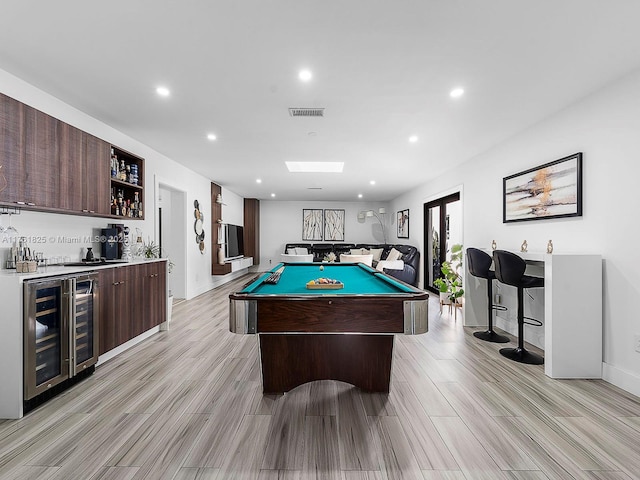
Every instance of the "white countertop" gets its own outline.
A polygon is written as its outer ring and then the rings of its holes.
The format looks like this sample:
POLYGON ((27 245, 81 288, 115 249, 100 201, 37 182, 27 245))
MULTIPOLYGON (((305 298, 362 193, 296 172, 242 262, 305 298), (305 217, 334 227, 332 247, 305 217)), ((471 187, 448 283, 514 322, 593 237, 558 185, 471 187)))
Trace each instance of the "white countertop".
MULTIPOLYGON (((551 260, 555 256, 575 256, 596 255, 591 253, 569 252, 555 252, 550 254, 545 252, 540 251, 528 252, 522 252, 518 250, 507 250, 521 257, 526 261, 544 262, 551 260)), ((493 250, 489 248, 480 248, 491 256, 493 254, 493 250)))
POLYGON ((61 275, 65 275, 102 269, 111 268, 155 262, 167 261, 167 258, 157 258, 147 259, 142 258, 134 259, 129 262, 108 262, 101 264, 74 266, 54 265, 42 267, 38 267, 37 272, 25 273, 19 273, 14 269, 4 269, 0 270, 0 279, 7 280, 15 279, 19 282, 31 279, 61 275))

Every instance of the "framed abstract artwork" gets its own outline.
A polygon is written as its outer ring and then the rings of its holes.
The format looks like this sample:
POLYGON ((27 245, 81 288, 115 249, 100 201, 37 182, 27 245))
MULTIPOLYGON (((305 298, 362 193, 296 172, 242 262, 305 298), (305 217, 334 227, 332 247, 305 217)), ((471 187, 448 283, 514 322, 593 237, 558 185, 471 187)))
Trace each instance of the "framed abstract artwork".
POLYGON ((319 241, 323 240, 323 209, 303 209, 302 241, 319 241))
POLYGON ((397 212, 397 238, 409 238, 409 209, 404 210, 397 212))
POLYGON ((582 216, 582 152, 503 178, 503 223, 569 217, 582 216))
POLYGON ((324 241, 344 241, 345 237, 345 209, 324 209, 324 241))

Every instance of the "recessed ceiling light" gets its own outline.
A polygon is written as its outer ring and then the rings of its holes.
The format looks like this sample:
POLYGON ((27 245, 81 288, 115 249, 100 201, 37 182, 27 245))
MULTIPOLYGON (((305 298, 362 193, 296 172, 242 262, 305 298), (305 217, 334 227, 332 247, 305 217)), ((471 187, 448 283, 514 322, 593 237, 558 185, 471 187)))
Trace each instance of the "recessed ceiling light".
POLYGON ((257 180, 256 178, 256 183, 260 184, 261 182, 262 184, 262 181, 259 177, 257 180))
POLYGON ((306 69, 299 71, 299 79, 302 81, 306 82, 312 79, 312 73, 310 70, 306 69))
POLYGON ((208 133, 210 134, 207 134, 207 139, 211 141, 215 141, 217 138, 218 137, 214 134, 212 133, 208 133))
POLYGON ((411 136, 410 136, 408 140, 409 140, 410 143, 416 143, 418 141, 418 137, 417 135, 413 135, 411 136))
POLYGON ((168 88, 161 86, 160 86, 156 88, 156 93, 160 96, 164 97, 168 97, 170 95, 170 91, 168 88))
POLYGON ((363 194, 358 194, 358 198, 362 198, 363 196, 363 194))
POLYGON ((375 180, 371 180, 369 183, 371 184, 369 185, 375 185, 376 183, 376 181, 375 180))
POLYGON ((450 93, 450 96, 453 98, 457 98, 461 97, 464 93, 464 89, 460 87, 456 87, 458 88, 454 88, 450 93))
POLYGON ((344 165, 344 162, 300 162, 286 161, 285 163, 289 171, 299 173, 301 172, 306 173, 342 173, 344 165))
POLYGON ((271 193, 271 197, 276 197, 276 194, 275 193, 271 193))

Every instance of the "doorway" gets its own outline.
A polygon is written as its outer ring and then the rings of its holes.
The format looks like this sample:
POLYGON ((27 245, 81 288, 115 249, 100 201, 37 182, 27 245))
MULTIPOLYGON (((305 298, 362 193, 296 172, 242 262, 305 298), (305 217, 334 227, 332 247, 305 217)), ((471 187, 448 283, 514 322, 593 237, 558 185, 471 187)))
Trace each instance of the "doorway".
POLYGON ((170 292, 176 300, 186 298, 186 255, 185 234, 187 230, 186 221, 186 193, 164 184, 158 184, 157 207, 158 242, 161 249, 161 256, 169 258, 173 265, 167 279, 170 292))
POLYGON ((424 258, 424 269, 425 273, 424 284, 426 289, 435 293, 439 290, 432 284, 436 279, 442 277, 441 267, 444 262, 450 259, 451 253, 451 246, 462 243, 462 211, 459 191, 424 204, 424 245, 426 245, 426 254, 424 258))

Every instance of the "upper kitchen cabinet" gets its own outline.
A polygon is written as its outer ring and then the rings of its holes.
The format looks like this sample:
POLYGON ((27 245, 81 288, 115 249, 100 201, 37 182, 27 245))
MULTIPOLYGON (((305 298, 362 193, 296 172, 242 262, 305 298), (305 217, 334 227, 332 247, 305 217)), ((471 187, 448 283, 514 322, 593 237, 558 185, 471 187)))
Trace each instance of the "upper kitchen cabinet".
POLYGON ((61 125, 60 121, 36 109, 25 106, 25 159, 22 175, 24 186, 22 202, 30 206, 49 208, 60 208, 59 203, 61 190, 60 185, 59 156, 58 141, 59 129, 61 125))
POLYGON ((0 94, 0 203, 14 205, 23 198, 24 180, 25 144, 24 115, 25 105, 7 96, 0 94))
POLYGON ((82 189, 83 205, 83 211, 97 215, 110 215, 111 211, 110 207, 109 188, 109 184, 110 144, 92 135, 83 132, 84 164, 85 162, 84 175, 84 180, 82 189))
POLYGON ((36 208, 44 208, 57 206, 59 200, 60 182, 57 169, 58 157, 58 120, 1 94, 0 99, 0 143, 1 147, 0 170, 0 202, 5 204, 20 205, 36 208))
POLYGON ((71 213, 79 213, 101 215, 110 215, 108 183, 109 173, 110 144, 96 137, 63 122, 59 122, 58 135, 58 165, 60 180, 60 192, 57 207, 71 213))
POLYGON ((58 208, 60 200, 60 181, 58 139, 60 122, 54 118, 4 95, 0 95, 0 166, 0 202, 4 204, 21 205, 27 208, 58 208))
POLYGON ((84 185, 84 149, 83 132, 76 128, 63 122, 59 122, 58 137, 59 156, 57 164, 60 186, 58 198, 56 207, 70 211, 81 212, 84 207, 83 191, 84 185))

